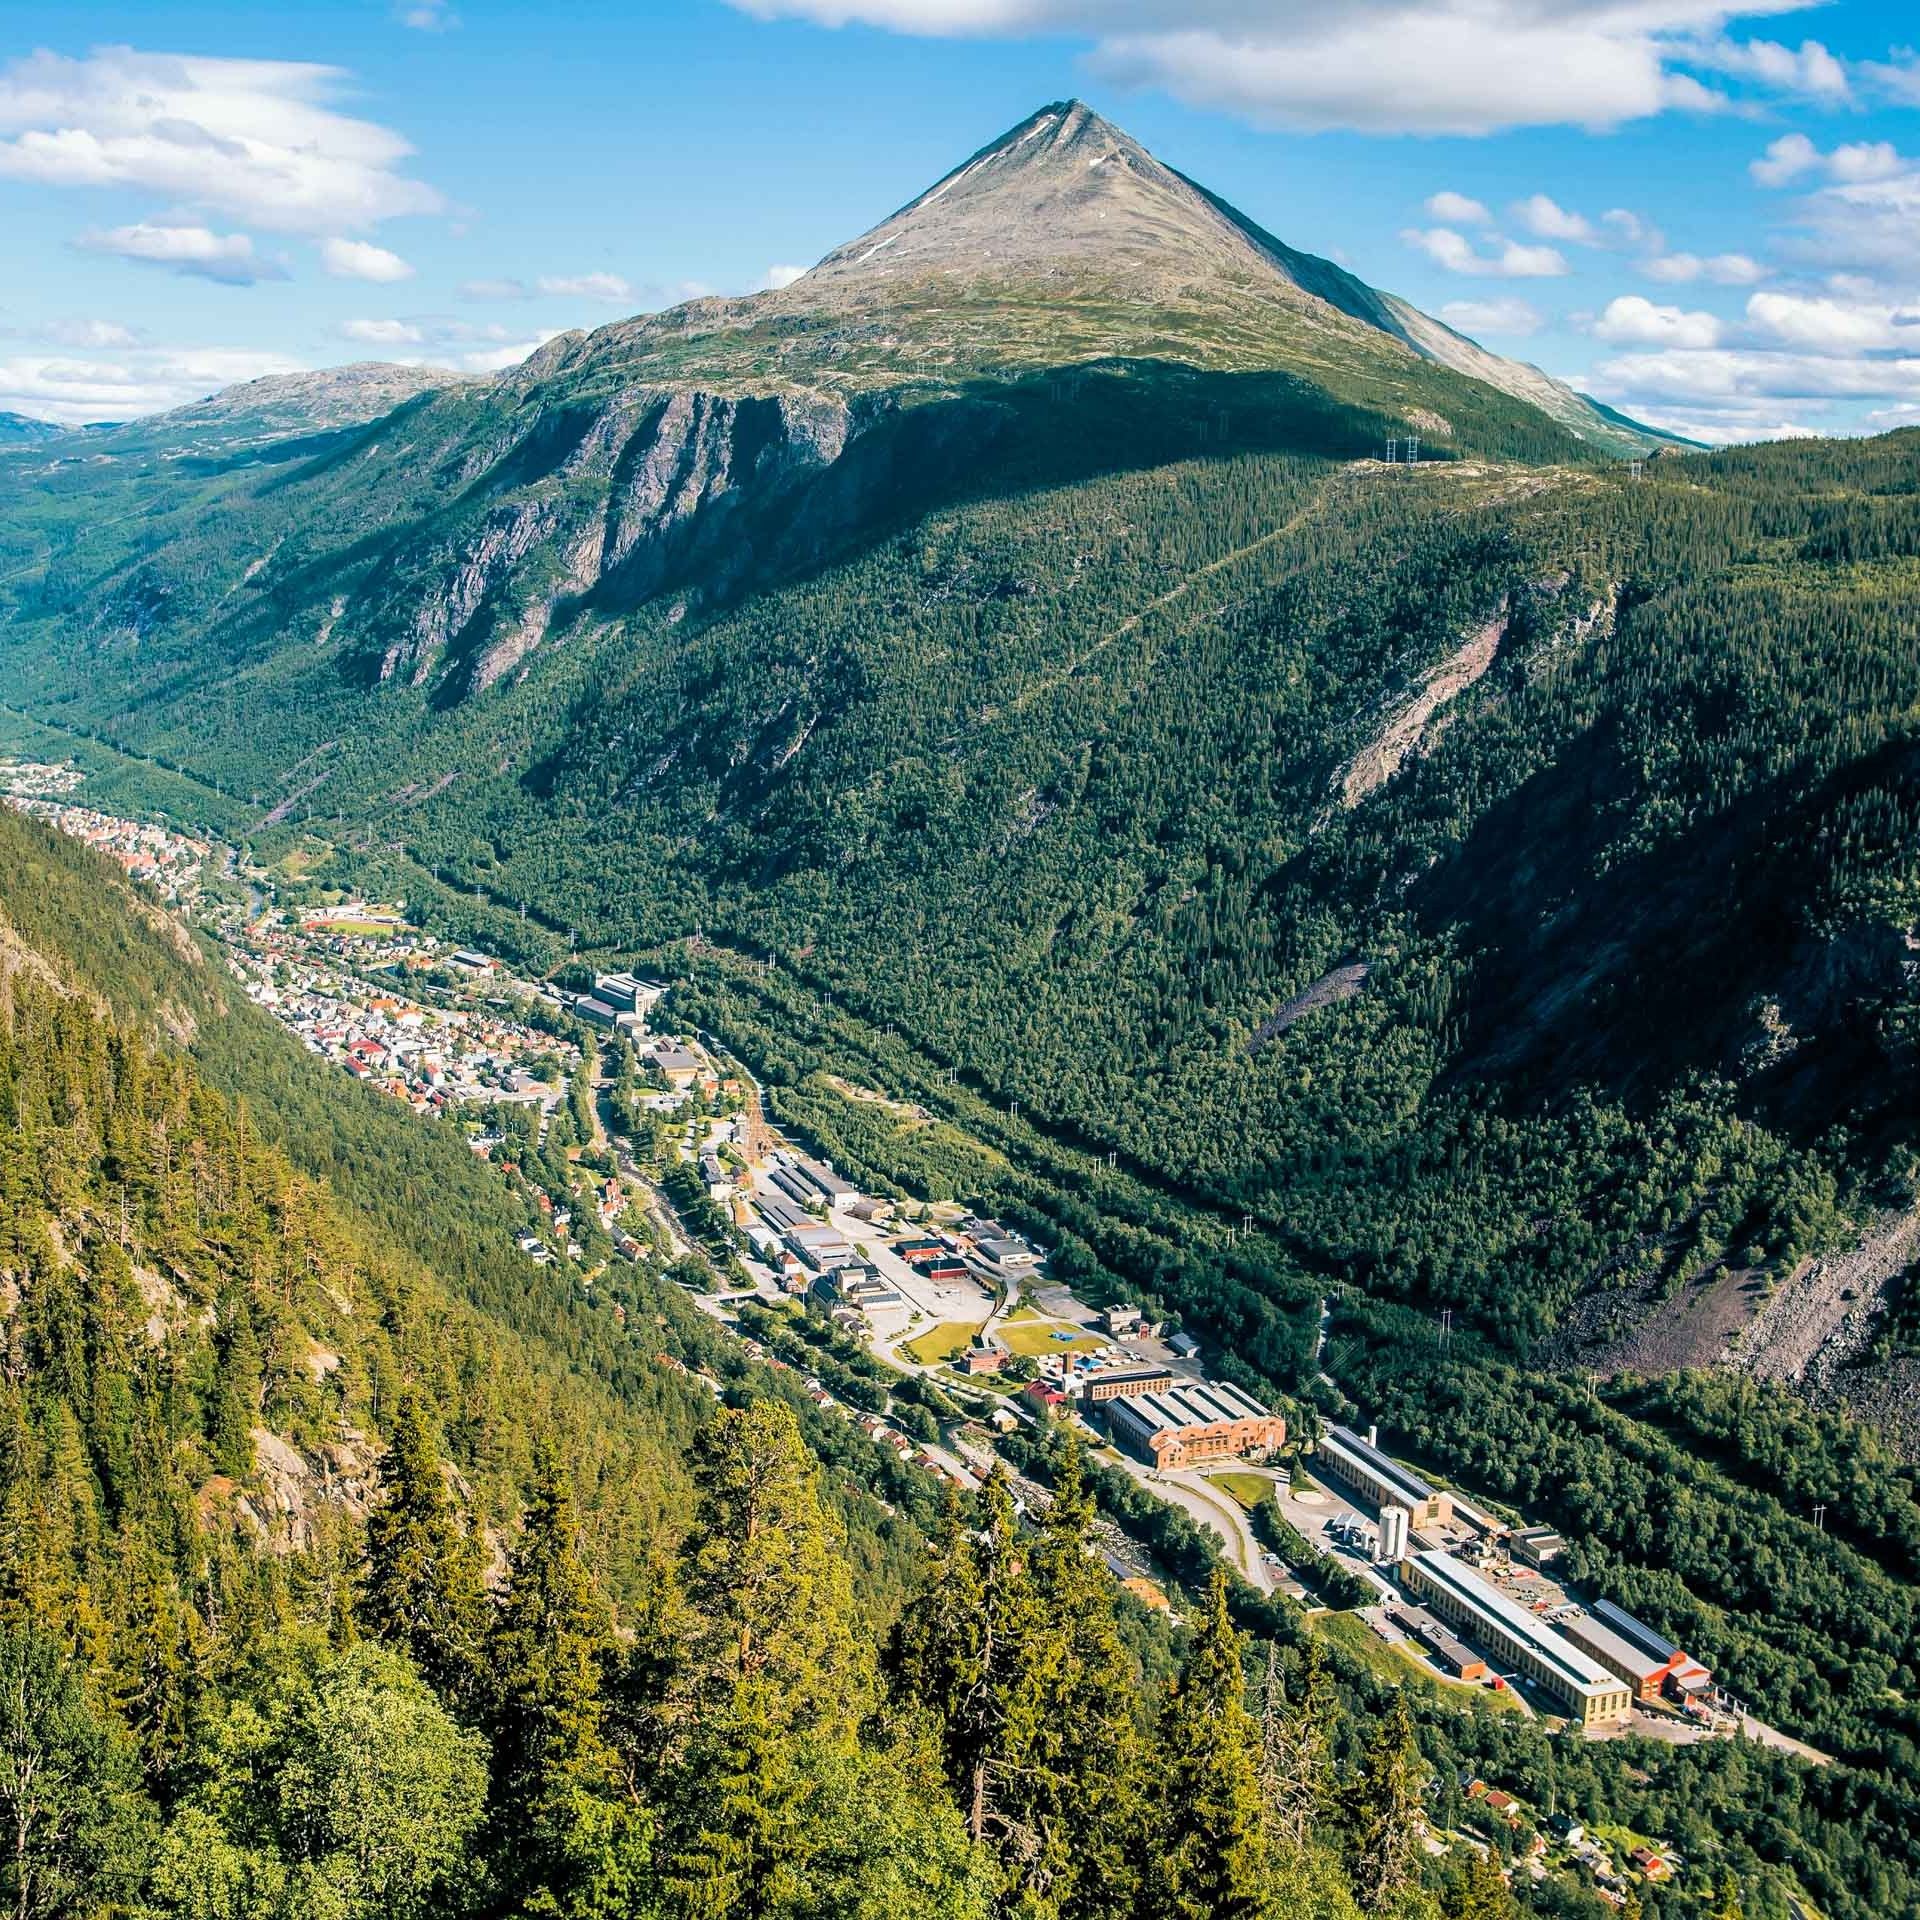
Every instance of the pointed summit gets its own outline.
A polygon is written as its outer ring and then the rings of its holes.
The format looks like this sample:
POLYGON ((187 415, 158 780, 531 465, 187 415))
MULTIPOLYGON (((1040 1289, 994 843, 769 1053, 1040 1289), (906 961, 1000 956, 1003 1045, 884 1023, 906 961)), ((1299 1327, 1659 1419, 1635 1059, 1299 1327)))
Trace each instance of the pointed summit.
POLYGON ((785 311, 832 315, 836 323, 878 315, 889 340, 919 336, 950 349, 964 329, 983 330, 1000 314, 1007 341, 1038 326, 1061 352, 1151 353, 1246 365, 1310 368, 1318 380, 1330 364, 1391 382, 1396 408, 1409 404, 1398 375, 1401 354, 1464 374, 1537 408, 1584 439, 1625 452, 1639 451, 1662 436, 1610 415, 1535 367, 1498 356, 1391 293, 1374 288, 1332 261, 1292 248, 1220 198, 1167 165, 1079 100, 1041 107, 861 237, 834 250, 770 302, 785 311))
POLYGON ((892 279, 923 273, 1002 275, 1010 269, 1064 267, 1149 275, 1268 271, 1273 263, 1204 194, 1079 100, 1051 103, 1005 133, 868 233, 828 254, 807 278, 819 286, 892 279))

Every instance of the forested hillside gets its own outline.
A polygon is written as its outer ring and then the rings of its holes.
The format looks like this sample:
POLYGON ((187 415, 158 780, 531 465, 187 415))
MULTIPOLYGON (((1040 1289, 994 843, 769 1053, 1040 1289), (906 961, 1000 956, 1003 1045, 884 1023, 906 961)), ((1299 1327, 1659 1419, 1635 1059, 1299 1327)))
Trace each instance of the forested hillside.
MULTIPOLYGON (((299 1172, 181 1051, 232 1018, 191 941, 88 852, 0 813, 0 1808, 0 1890, 16 1914, 248 1920, 405 1915, 850 1916, 1405 1914, 1505 1915, 1513 1901, 1489 1866, 1458 1862, 1424 1888, 1418 1821, 1424 1766, 1403 1706, 1342 1766, 1343 1716, 1311 1658, 1272 1659, 1257 1718, 1220 1577, 1162 1698, 1123 1633, 1071 1456, 1047 1466, 1057 1495, 1038 1534, 1023 1534, 1003 1479, 990 1483, 974 1529, 951 1504, 895 1629, 886 1570, 856 1538, 877 1516, 829 1488, 793 1407, 733 1355, 738 1404, 717 1411, 634 1330, 644 1308, 663 1348, 701 1348, 687 1310, 637 1271, 620 1283, 625 1316, 594 1313, 566 1365, 568 1307, 552 1300, 528 1337, 467 1302, 458 1198, 407 1196, 454 1269, 445 1280, 347 1197, 373 1193, 371 1169, 348 1170, 344 1195, 299 1172)), ((403 1115, 430 1155, 444 1130, 403 1115)))

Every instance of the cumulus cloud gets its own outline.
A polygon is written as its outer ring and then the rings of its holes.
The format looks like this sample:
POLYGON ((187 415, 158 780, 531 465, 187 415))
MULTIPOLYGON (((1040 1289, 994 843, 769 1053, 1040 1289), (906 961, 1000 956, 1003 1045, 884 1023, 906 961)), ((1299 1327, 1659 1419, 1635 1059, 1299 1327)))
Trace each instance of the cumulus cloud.
POLYGON ((1492 251, 1482 254, 1459 232, 1446 228, 1404 230, 1402 240, 1423 252, 1448 271, 1471 276, 1501 278, 1542 278, 1563 275, 1569 271, 1565 258, 1553 247, 1527 245, 1494 235, 1491 241, 1492 251))
POLYGON ((1518 223, 1537 238, 1586 245, 1595 245, 1600 237, 1591 222, 1582 215, 1563 209, 1545 193, 1536 193, 1515 205, 1512 211, 1518 223))
POLYGON ((412 30, 435 33, 448 31, 459 24, 458 18, 446 0, 408 0, 397 9, 400 23, 412 30))
POLYGON ((1544 317, 1531 303, 1519 298, 1499 298, 1487 300, 1447 302, 1439 308, 1440 317, 1457 330, 1470 335, 1497 335, 1524 337, 1538 331, 1544 325, 1544 317))
POLYGON ((1675 350, 1624 356, 1601 363, 1600 374, 1612 386, 1680 399, 1920 399, 1920 357, 1874 358, 1747 348, 1721 348, 1703 351, 1675 350))
POLYGON ((402 171, 412 149, 398 134, 333 108, 346 77, 338 68, 305 63, 152 53, 118 46, 75 58, 39 51, 0 69, 0 176, 53 186, 147 191, 177 205, 236 216, 262 228, 325 234, 362 229, 397 215, 435 212, 443 205, 439 192, 402 171))
POLYGON ((237 382, 303 370, 300 363, 281 354, 224 349, 168 348, 128 352, 112 360, 30 355, 0 359, 0 409, 22 412, 68 425, 127 419, 183 405, 237 382))
POLYGON ((1648 257, 1640 262, 1640 270, 1648 277, 1667 284, 1687 284, 1702 280, 1729 286, 1753 285, 1767 277, 1767 268, 1743 253, 1728 253, 1704 257, 1686 251, 1648 257))
POLYGON ((135 347, 140 343, 141 336, 136 330, 121 323, 93 318, 72 318, 52 322, 40 330, 42 337, 62 346, 91 349, 135 347))
POLYGON ((1818 41, 1806 40, 1797 49, 1768 39, 1737 43, 1723 36, 1693 44, 1686 53, 1688 64, 1753 82, 1769 92, 1806 97, 1828 105, 1848 102, 1853 90, 1847 66, 1818 41))
POLYGON ((768 268, 755 291, 778 290, 790 286, 804 275, 807 269, 801 266, 788 264, 777 264, 768 268))
POLYGON ((1807 136, 1795 132, 1772 141, 1762 156, 1749 164, 1749 174, 1759 185, 1780 188, 1815 172, 1838 183, 1873 182, 1896 176, 1915 165, 1887 141, 1844 143, 1823 154, 1807 136))
POLYGON ((959 36, 1071 35, 1092 41, 1095 70, 1118 83, 1157 86, 1195 105, 1231 111, 1256 124, 1297 128, 1343 127, 1375 132, 1481 134, 1507 127, 1565 124, 1602 128, 1676 109, 1718 109, 1733 103, 1697 74, 1719 75, 1741 89, 1832 97, 1833 58, 1813 42, 1798 50, 1730 40, 1723 31, 1734 21, 1794 10, 1799 0, 1408 0, 1349 0, 1334 8, 1316 0, 732 0, 762 19, 800 18, 831 26, 858 23, 913 34, 959 36))
POLYGON ((84 234, 76 244, 85 250, 170 268, 177 273, 231 285, 250 285, 262 280, 285 279, 288 273, 280 263, 258 256, 250 236, 240 233, 217 234, 205 226, 137 223, 113 229, 84 234))
POLYGON ((1712 313, 1656 304, 1637 294, 1615 297, 1591 325, 1594 336, 1613 344, 1643 344, 1705 349, 1719 343, 1722 323, 1712 313))
POLYGON ((1487 207, 1479 200, 1450 190, 1442 190, 1429 197, 1424 204, 1426 212, 1437 221, 1450 226, 1474 225, 1483 227, 1492 225, 1492 217, 1487 207))
POLYGON ((330 236, 322 242, 320 250, 323 267, 330 276, 385 284, 412 278, 414 268, 399 255, 371 243, 330 236))
POLYGON ((1920 353, 1920 307, 1901 308, 1864 301, 1771 292, 1753 294, 1746 307, 1748 322, 1758 331, 1784 343, 1820 352, 1859 352, 1905 348, 1920 353))
POLYGON ((1796 201, 1791 216, 1792 233, 1780 250, 1795 261, 1912 284, 1920 279, 1920 161, 1903 158, 1877 143, 1824 156, 1822 163, 1830 182, 1796 201))

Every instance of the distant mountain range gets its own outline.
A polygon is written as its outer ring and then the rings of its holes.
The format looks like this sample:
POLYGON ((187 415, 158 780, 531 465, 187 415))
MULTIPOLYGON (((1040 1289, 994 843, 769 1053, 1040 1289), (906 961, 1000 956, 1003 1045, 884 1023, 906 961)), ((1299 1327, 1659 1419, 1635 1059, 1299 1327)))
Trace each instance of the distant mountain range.
POLYGON ((67 430, 55 423, 16 413, 0 411, 0 450, 36 444, 58 437, 67 430))

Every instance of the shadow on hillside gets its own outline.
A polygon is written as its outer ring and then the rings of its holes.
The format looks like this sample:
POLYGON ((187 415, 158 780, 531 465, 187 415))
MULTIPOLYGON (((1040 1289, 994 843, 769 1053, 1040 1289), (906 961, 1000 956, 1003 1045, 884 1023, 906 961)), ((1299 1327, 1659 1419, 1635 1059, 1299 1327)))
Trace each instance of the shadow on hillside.
POLYGON ((1617 823, 1631 778, 1608 726, 1592 730, 1479 821, 1462 848, 1418 890, 1418 905, 1429 926, 1458 925, 1477 958, 1460 1077, 1501 1081, 1522 1098, 1579 1083, 1635 1105, 1689 1073, 1741 1076, 1757 1109, 1797 1139, 1809 1140, 1845 1116, 1860 1131, 1914 1131, 1882 1016, 1903 995, 1907 950, 1890 917, 1835 909, 1844 875, 1815 849, 1848 847, 1862 864, 1900 850, 1862 844, 1861 822, 1915 817, 1920 810, 1920 743, 1889 741, 1806 790, 1790 777, 1760 789, 1653 849, 1596 872, 1607 820, 1617 823), (1786 1039, 1771 1045, 1762 1007, 1771 1007, 1786 1039))

